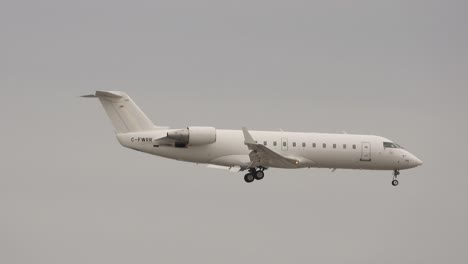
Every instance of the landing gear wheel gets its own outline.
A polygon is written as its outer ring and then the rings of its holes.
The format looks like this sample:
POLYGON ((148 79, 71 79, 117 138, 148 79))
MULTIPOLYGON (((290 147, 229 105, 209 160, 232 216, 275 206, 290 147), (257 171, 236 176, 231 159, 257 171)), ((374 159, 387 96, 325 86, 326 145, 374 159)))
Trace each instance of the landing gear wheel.
POLYGON ((392 184, 393 186, 397 186, 399 183, 397 179, 397 176, 401 174, 400 173, 399 170, 394 170, 393 173, 393 177, 392 184))
POLYGON ((260 180, 264 178, 264 172, 260 170, 258 171, 256 171, 254 175, 256 180, 260 180))
POLYGON ((251 173, 249 173, 245 175, 244 178, 245 182, 250 183, 254 181, 255 179, 253 174, 251 173))

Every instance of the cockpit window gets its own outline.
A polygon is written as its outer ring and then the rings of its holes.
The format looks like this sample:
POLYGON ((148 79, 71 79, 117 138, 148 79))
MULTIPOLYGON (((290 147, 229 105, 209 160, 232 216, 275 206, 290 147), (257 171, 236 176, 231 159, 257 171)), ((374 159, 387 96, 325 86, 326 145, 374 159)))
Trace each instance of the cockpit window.
POLYGON ((383 144, 384 148, 401 148, 400 146, 391 142, 384 142, 383 144))

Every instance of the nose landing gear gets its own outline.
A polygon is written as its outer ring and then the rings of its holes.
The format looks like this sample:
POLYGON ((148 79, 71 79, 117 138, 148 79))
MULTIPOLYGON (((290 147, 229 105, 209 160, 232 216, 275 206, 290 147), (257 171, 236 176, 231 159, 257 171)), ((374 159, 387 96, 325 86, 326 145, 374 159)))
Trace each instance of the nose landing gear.
POLYGON ((255 168, 251 168, 249 169, 249 173, 247 173, 244 177, 245 182, 250 183, 254 181, 255 180, 259 180, 263 179, 265 174, 264 173, 265 168, 261 167, 257 169, 255 168))
POLYGON ((394 170, 393 173, 393 177, 392 184, 393 186, 397 186, 399 183, 397 179, 397 176, 400 174, 399 170, 394 170))

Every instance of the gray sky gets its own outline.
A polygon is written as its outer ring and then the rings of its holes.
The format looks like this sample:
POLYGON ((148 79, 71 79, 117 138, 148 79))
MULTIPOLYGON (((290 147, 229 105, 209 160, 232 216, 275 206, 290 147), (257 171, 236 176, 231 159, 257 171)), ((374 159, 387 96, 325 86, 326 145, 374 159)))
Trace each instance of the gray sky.
POLYGON ((48 1, 4 1, 0 2, 0 77, 1 97, 0 112, 2 143, 0 149, 0 263, 400 263, 467 263, 468 221, 466 162, 468 55, 468 5, 466 1, 229 1, 48 1), (393 139, 423 160, 424 166, 403 172, 397 189, 391 186, 391 172, 308 170, 268 170, 263 182, 245 184, 241 175, 160 158, 122 148, 117 143, 110 124, 99 102, 76 97, 95 90, 122 90, 127 92, 156 124, 169 126, 204 125, 236 129, 245 125, 251 129, 323 132, 342 132, 380 135, 393 139))

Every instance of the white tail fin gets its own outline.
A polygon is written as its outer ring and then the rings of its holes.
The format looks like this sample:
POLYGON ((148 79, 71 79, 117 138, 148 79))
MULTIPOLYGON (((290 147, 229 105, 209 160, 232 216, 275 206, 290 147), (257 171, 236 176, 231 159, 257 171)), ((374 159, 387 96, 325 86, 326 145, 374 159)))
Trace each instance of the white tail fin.
POLYGON ((156 129, 151 121, 140 109, 126 93, 117 91, 96 91, 95 94, 81 96, 88 98, 98 98, 102 104, 108 116, 111 120, 114 127, 118 133, 134 132, 151 130, 156 129))

